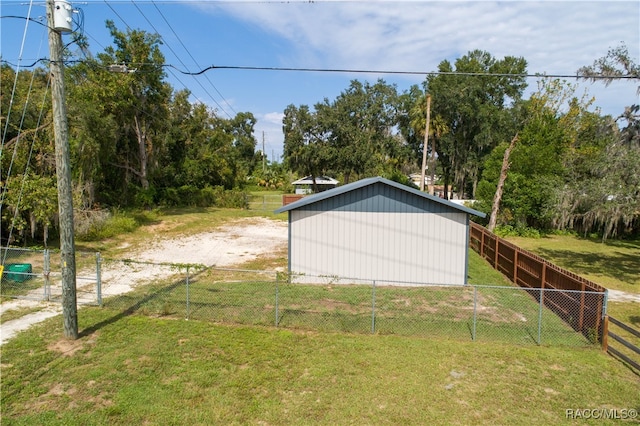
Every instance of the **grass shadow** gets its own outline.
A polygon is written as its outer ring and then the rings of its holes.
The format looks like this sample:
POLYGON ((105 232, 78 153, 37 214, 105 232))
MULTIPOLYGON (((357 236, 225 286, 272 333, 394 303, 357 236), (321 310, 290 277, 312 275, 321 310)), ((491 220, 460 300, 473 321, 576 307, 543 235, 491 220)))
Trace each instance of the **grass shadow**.
POLYGON ((544 258, 550 259, 554 259, 554 263, 558 264, 571 271, 577 273, 581 272, 594 275, 599 274, 622 281, 628 284, 638 286, 637 291, 640 291, 640 281, 638 275, 640 268, 640 257, 634 254, 630 254, 617 252, 607 254, 597 253, 588 253, 578 252, 566 249, 541 248, 535 251, 544 258))
MULTIPOLYGON (((87 328, 79 332, 79 337, 85 337, 94 333, 102 328, 115 323, 123 318, 132 315, 153 300, 158 299, 173 292, 175 289, 185 285, 185 280, 181 279, 159 289, 139 299, 134 303, 128 307, 123 309, 117 314, 109 318, 87 328)), ((192 280, 207 270, 205 269, 188 276, 192 280)), ((115 299, 120 296, 114 296, 115 299)))

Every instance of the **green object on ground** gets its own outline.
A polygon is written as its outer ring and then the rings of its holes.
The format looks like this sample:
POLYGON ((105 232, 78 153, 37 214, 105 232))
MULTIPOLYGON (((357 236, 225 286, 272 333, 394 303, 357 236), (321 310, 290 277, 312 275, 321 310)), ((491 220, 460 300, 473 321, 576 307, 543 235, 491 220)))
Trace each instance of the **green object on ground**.
POLYGON ((4 273, 3 275, 5 279, 17 282, 24 282, 32 278, 32 265, 28 263, 13 263, 11 264, 6 264, 4 269, 4 273))

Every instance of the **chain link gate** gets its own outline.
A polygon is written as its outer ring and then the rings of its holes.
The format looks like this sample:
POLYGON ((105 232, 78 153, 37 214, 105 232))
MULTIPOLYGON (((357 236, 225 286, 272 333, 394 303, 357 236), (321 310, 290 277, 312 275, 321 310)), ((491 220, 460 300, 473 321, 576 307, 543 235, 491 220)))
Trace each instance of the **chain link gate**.
MULTIPOLYGON (((40 250, 6 247, 0 248, 3 269, 0 284, 0 295, 4 297, 28 300, 62 302, 62 288, 59 252, 47 249, 40 250)), ((101 304, 101 296, 99 275, 100 265, 100 253, 76 252, 76 294, 78 304, 101 304)))

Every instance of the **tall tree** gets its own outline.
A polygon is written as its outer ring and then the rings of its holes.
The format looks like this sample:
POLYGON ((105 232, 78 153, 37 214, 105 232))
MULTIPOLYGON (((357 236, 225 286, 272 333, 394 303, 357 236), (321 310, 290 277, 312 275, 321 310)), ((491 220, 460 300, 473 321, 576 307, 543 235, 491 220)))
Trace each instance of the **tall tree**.
POLYGON ((327 173, 335 159, 332 148, 329 143, 329 133, 326 127, 326 123, 319 121, 317 112, 312 112, 307 105, 296 106, 288 105, 284 112, 283 124, 284 142, 284 158, 286 166, 293 172, 303 175, 319 176, 327 173))
POLYGON ((524 75, 526 71, 526 61, 522 58, 508 56, 499 61, 486 52, 475 50, 456 60, 454 66, 447 60, 440 63, 438 67, 440 74, 429 76, 424 83, 425 89, 432 97, 432 114, 436 117, 440 117, 448 131, 440 140, 438 153, 446 182, 453 182, 460 196, 474 196, 485 158, 500 142, 514 134, 513 123, 509 116, 509 104, 520 100, 526 85, 524 75))
MULTIPOLYGON (((566 192, 559 192, 559 199, 563 200, 570 199, 572 208, 571 213, 559 221, 561 227, 578 222, 584 231, 599 231, 604 239, 622 232, 640 230, 640 105, 635 104, 626 107, 616 120, 618 126, 610 126, 614 134, 609 138, 605 148, 596 155, 597 160, 587 163, 587 178, 581 181, 585 188, 583 192, 586 196, 572 199, 566 192)), ((590 80, 604 82, 606 86, 616 79, 625 78, 640 82, 640 64, 630 54, 625 44, 621 43, 618 47, 609 50, 606 56, 595 60, 592 65, 582 67, 577 71, 578 75, 590 80)), ((636 92, 640 94, 640 84, 636 92)))
POLYGON ((337 156, 335 166, 344 176, 345 184, 353 178, 357 178, 381 172, 390 156, 394 154, 398 145, 398 139, 394 137, 393 130, 398 123, 398 113, 399 101, 396 87, 388 84, 382 80, 378 80, 374 85, 353 80, 348 88, 344 91, 331 103, 326 99, 323 104, 316 106, 318 114, 330 130, 331 136, 331 142, 337 156))
MULTIPOLYGON (((504 193, 499 216, 495 217, 498 223, 511 225, 515 227, 527 226, 545 229, 569 226, 580 204, 575 202, 584 198, 585 185, 591 173, 591 163, 598 157, 610 134, 606 119, 602 119, 597 112, 588 111, 593 100, 586 96, 575 98, 575 86, 557 80, 541 81, 539 88, 523 106, 521 117, 522 126, 519 132, 519 141, 511 153, 509 174, 504 183, 504 193)), ((496 192, 496 187, 500 174, 501 161, 507 145, 502 143, 492 153, 487 161, 478 190, 478 208, 487 211, 496 192)))
POLYGON ((516 144, 518 139, 518 134, 511 141, 509 145, 505 150, 501 169, 495 193, 492 201, 491 212, 487 228, 489 232, 493 232, 496 226, 498 213, 500 208, 504 186, 510 166, 510 155, 516 144))
MULTIPOLYGON (((408 153, 407 159, 411 165, 410 169, 405 172, 408 174, 416 171, 416 166, 421 169, 426 127, 427 94, 422 91, 419 86, 414 85, 406 92, 400 95, 400 107, 398 119, 398 126, 401 134, 404 139, 408 153)), ((431 159, 439 155, 438 150, 439 142, 448 131, 447 125, 441 116, 435 116, 431 113, 429 129, 429 146, 427 146, 427 154, 431 159)), ((430 164, 428 168, 435 172, 435 164, 430 164)))
POLYGON ((139 30, 128 30, 124 32, 117 29, 112 21, 107 21, 106 25, 114 39, 114 46, 107 47, 104 53, 98 55, 98 60, 103 67, 114 69, 113 65, 125 65, 124 72, 113 76, 118 84, 112 87, 115 91, 107 95, 111 99, 104 99, 110 104, 110 111, 118 125, 118 134, 115 141, 116 149, 115 161, 110 165, 123 171, 125 179, 122 183, 125 187, 132 182, 132 176, 144 191, 149 189, 149 170, 162 139, 157 136, 166 121, 168 104, 171 93, 171 87, 164 82, 164 57, 160 50, 161 41, 160 36, 139 30))
POLYGON ((245 177, 251 174, 255 165, 255 150, 257 142, 254 133, 254 127, 257 121, 251 112, 240 112, 234 117, 227 121, 225 128, 227 132, 233 136, 233 144, 235 155, 235 159, 238 163, 238 172, 245 177))
POLYGON ((407 148, 410 153, 409 157, 413 160, 412 169, 406 173, 414 171, 416 166, 420 167, 420 161, 422 154, 426 116, 425 111, 425 103, 426 99, 425 94, 418 85, 412 85, 410 88, 399 96, 398 121, 398 128, 407 148))
POLYGON ((318 175, 329 171, 342 175, 345 183, 362 177, 376 175, 396 176, 398 164, 406 162, 410 154, 407 144, 398 132, 400 101, 396 87, 379 80, 374 84, 353 80, 348 87, 333 102, 325 98, 323 102, 317 103, 312 111, 305 104, 298 108, 291 104, 286 108, 283 123, 283 131, 285 135, 284 157, 287 165, 294 171, 304 174, 318 175))
POLYGON ((630 117, 635 123, 628 123, 621 130, 611 117, 600 117, 595 115, 591 117, 590 124, 579 136, 583 142, 571 151, 567 157, 568 170, 572 172, 565 174, 565 184, 554 188, 555 204, 551 208, 557 213, 554 218, 555 226, 561 229, 570 228, 586 233, 599 233, 603 239, 640 230, 640 144, 626 132, 638 126, 639 116, 630 117))
POLYGON ((116 199, 122 199, 121 185, 110 179, 112 164, 117 162, 117 142, 120 132, 114 109, 118 101, 113 95, 118 89, 117 76, 112 74, 101 64, 93 60, 89 59, 68 68, 66 73, 68 93, 69 131, 75 187, 79 197, 75 208, 86 209, 92 208, 97 204, 116 199))
MULTIPOLYGON (((628 78, 640 82, 640 64, 636 63, 637 59, 632 58, 625 44, 621 43, 618 47, 610 49, 606 56, 596 59, 592 65, 579 68, 577 74, 582 77, 593 81, 600 81, 605 83, 605 85, 609 85, 613 80, 621 78, 628 78)), ((640 84, 637 90, 640 94, 640 84)))
POLYGON ((54 149, 52 129, 51 102, 49 97, 48 74, 44 69, 22 70, 17 74, 9 65, 3 64, 0 68, 0 90, 3 94, 0 98, 2 117, 0 117, 0 136, 2 143, 0 150, 0 236, 5 240, 26 242, 29 237, 47 242, 49 230, 57 221, 57 195, 56 190, 54 149))

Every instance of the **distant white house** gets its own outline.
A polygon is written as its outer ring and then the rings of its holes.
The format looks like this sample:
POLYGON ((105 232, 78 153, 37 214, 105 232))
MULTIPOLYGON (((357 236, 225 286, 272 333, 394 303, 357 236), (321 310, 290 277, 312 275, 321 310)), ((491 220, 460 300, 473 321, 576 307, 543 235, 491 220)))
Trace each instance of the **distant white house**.
POLYGON ((467 281, 469 219, 471 215, 485 217, 484 213, 472 209, 383 178, 379 177, 366 179, 308 196, 278 209, 277 213, 288 212, 289 230, 289 244, 288 269, 297 282, 323 282, 318 277, 343 277, 361 280, 374 280, 381 285, 409 283, 464 285, 467 281))
MULTIPOLYGON (((314 187, 313 176, 307 176, 303 178, 292 182, 295 188, 295 194, 310 194, 314 192, 314 187)), ((315 183, 317 188, 317 192, 322 192, 337 187, 339 181, 330 177, 324 176, 315 176, 315 183)))
MULTIPOLYGON (((409 175, 410 180, 418 187, 420 187, 420 185, 422 177, 421 173, 413 173, 409 175)), ((425 187, 431 183, 431 177, 427 172, 424 177, 424 183, 425 187)), ((436 175, 434 178, 434 182, 437 181, 438 177, 436 175)))
MULTIPOLYGON (((456 195, 449 187, 448 194, 445 194, 444 185, 436 185, 435 182, 439 181, 439 176, 434 176, 434 195, 441 198, 446 198, 450 200, 455 199, 456 195)), ((419 188, 422 177, 421 173, 413 173, 409 175, 410 180, 419 188)), ((427 188, 431 183, 431 177, 429 174, 425 174, 424 181, 424 187, 427 188)))

